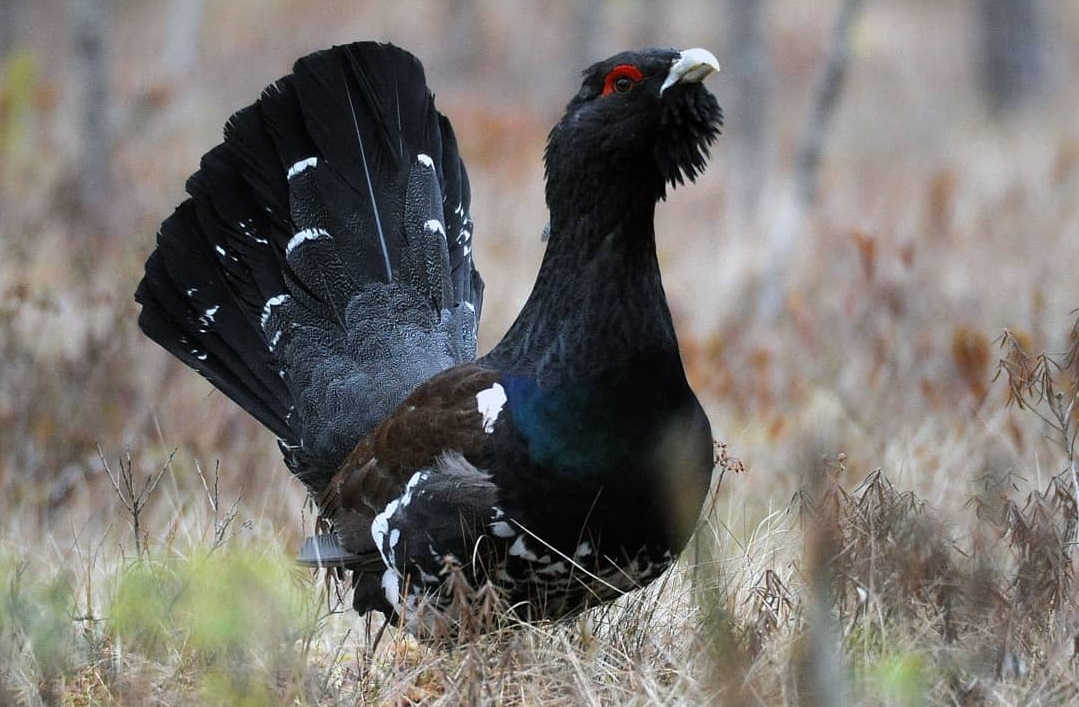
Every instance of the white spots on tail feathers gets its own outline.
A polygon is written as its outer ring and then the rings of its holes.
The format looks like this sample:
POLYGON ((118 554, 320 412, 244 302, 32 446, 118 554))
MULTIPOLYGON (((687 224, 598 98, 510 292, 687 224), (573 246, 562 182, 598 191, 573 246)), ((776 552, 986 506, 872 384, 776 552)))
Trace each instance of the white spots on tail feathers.
POLYGON ((376 515, 371 524, 371 534, 377 549, 387 567, 382 579, 382 587, 388 602, 395 608, 400 608, 400 593, 401 579, 397 566, 395 549, 400 539, 400 530, 396 528, 390 529, 390 522, 395 513, 407 507, 411 502, 415 488, 429 477, 427 471, 418 471, 409 479, 400 497, 390 501, 382 511, 376 515))
POLYGON ((287 257, 293 250, 304 242, 310 240, 316 240, 323 237, 330 238, 330 234, 322 228, 310 228, 299 231, 291 238, 286 247, 285 252, 287 257))
POLYGON ((290 297, 286 294, 281 294, 270 298, 264 305, 261 316, 261 326, 265 329, 267 325, 272 309, 277 306, 284 304, 290 297))
POLYGON ((574 553, 574 558, 576 559, 588 557, 593 551, 592 547, 589 541, 584 541, 579 544, 574 553))
POLYGON ((269 241, 256 235, 255 228, 255 223, 253 218, 246 218, 238 223, 238 227, 244 235, 261 245, 267 245, 269 241))
POLYGON ((187 289, 185 293, 186 295, 187 296, 192 298, 197 295, 198 291, 198 289, 194 287, 187 289))
POLYGON ((434 164, 432 159, 427 155, 422 153, 417 155, 417 161, 430 169, 434 169, 434 164))
POLYGON ((213 325, 216 314, 220 310, 220 305, 214 305, 203 312, 198 319, 200 333, 207 333, 213 325))
POLYGON ((214 249, 221 259, 227 259, 232 261, 235 263, 239 263, 240 261, 237 255, 233 252, 220 245, 215 245, 214 249))
POLYGON ((473 223, 465 211, 462 203, 458 203, 454 211, 455 215, 460 221, 461 226, 456 236, 456 244, 465 246, 465 255, 467 256, 471 251, 469 244, 472 237, 472 229, 473 223))
POLYGON ((291 179, 307 169, 316 167, 318 163, 317 155, 295 162, 289 169, 287 175, 288 179, 291 179))
POLYGON ((477 408, 482 417, 483 430, 488 434, 493 433, 495 424, 507 400, 504 388, 499 383, 495 383, 489 388, 476 393, 477 408))

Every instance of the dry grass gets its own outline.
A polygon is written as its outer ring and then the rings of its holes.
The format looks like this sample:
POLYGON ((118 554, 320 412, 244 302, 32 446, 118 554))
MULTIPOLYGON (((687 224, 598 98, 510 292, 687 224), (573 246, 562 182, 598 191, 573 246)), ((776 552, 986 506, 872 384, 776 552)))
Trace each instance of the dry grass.
MULTIPOLYGON (((296 569, 289 560, 311 520, 302 492, 283 468, 271 438, 222 397, 140 337, 131 296, 158 223, 181 195, 182 181, 217 137, 224 118, 308 49, 357 37, 388 37, 419 52, 461 137, 473 176, 479 255, 490 288, 482 339, 494 342, 523 301, 542 250, 542 134, 572 90, 575 68, 560 47, 566 16, 524 23, 489 2, 475 74, 460 74, 453 49, 424 29, 444 16, 436 2, 353 8, 279 0, 263 4, 209 2, 206 50, 192 75, 171 76, 157 62, 162 11, 133 3, 117 22, 114 69, 117 95, 116 208, 108 223, 90 228, 69 197, 76 163, 63 59, 34 37, 0 78, 0 489, 0 704, 883 704, 1055 704, 1078 700, 1079 612, 1075 598, 1077 384, 1075 252, 1079 237, 1079 97, 1073 89, 1079 49, 1061 41, 1054 99, 1006 124, 990 124, 979 106, 964 54, 968 30, 960 5, 870 3, 859 29, 850 81, 826 147, 818 205, 807 217, 785 270, 785 303, 776 322, 756 316, 761 273, 773 273, 767 248, 829 15, 795 0, 776 2, 770 25, 777 76, 776 166, 761 215, 736 218, 726 196, 739 171, 720 141, 710 174, 660 208, 661 255, 690 373, 724 446, 724 477, 681 564, 656 586, 572 622, 533 626, 510 625, 452 646, 423 646, 392 630, 373 648, 377 627, 356 618, 331 584, 296 569)), ((722 19, 702 0, 691 13, 673 13, 657 42, 716 47, 722 19)), ((611 19, 598 54, 635 40, 643 23, 629 10, 611 19)), ((59 32, 60 2, 35 4, 39 26, 59 32)), ((1061 9, 1060 35, 1079 30, 1075 9, 1061 9)), ((738 105, 728 103, 727 141, 738 137, 738 105)))

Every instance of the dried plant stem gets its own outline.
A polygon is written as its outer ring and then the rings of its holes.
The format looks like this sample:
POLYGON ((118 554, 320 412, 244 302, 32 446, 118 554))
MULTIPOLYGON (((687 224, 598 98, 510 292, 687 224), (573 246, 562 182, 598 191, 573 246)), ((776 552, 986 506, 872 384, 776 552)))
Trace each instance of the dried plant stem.
POLYGON ((162 467, 154 474, 146 476, 140 485, 134 478, 133 463, 129 452, 119 460, 119 473, 114 473, 100 447, 98 447, 98 455, 114 489, 130 518, 135 540, 136 557, 143 559, 146 548, 142 523, 142 515, 164 473, 170 466, 176 451, 171 452, 162 467))

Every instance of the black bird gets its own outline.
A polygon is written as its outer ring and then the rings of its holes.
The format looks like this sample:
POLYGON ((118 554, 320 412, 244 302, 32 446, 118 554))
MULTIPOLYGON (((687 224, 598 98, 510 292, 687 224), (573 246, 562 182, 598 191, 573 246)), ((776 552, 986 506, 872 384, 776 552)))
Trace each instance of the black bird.
POLYGON ((693 530, 710 482, 713 461, 710 425, 686 379, 657 261, 653 216, 667 188, 698 176, 722 124, 721 108, 700 82, 719 66, 705 49, 624 52, 587 68, 580 89, 549 136, 545 157, 549 225, 546 251, 533 291, 510 331, 488 354, 476 359, 476 336, 484 285, 473 263, 469 184, 450 122, 437 112, 419 60, 391 44, 357 43, 310 54, 226 124, 224 141, 208 153, 186 186, 190 195, 164 223, 135 298, 142 304, 139 325, 148 336, 205 377, 277 435, 287 465, 312 493, 329 532, 309 539, 299 557, 303 564, 351 569, 356 611, 378 610, 418 632, 451 603, 448 575, 464 578, 470 587, 493 584, 524 619, 556 618, 613 599, 656 578, 673 562, 693 530))

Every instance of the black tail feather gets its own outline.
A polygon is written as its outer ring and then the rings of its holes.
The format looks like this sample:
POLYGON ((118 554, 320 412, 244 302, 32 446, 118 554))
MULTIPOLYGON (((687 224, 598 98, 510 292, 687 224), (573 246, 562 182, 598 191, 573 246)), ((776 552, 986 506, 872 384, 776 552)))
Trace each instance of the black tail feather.
POLYGON ((420 64, 413 56, 391 45, 360 43, 316 53, 298 61, 292 74, 269 87, 256 104, 238 112, 227 123, 224 142, 209 152, 187 184, 190 196, 163 225, 135 298, 143 305, 139 323, 147 335, 204 376, 278 436, 291 469, 318 492, 353 446, 416 385, 446 366, 473 358, 483 284, 472 263, 468 181, 449 122, 436 111, 420 64))

